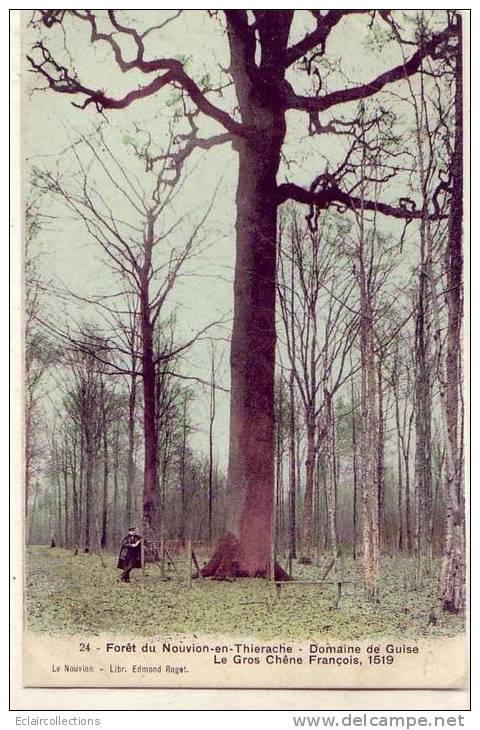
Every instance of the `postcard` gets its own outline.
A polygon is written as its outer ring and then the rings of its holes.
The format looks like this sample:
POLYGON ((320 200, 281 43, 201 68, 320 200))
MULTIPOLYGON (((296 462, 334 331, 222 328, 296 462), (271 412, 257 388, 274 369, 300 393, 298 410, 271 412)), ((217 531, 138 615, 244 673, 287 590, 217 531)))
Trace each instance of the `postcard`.
POLYGON ((15 10, 12 25, 19 111, 16 234, 13 239, 17 330, 12 346, 24 375, 13 394, 18 440, 13 483, 15 560, 12 577, 23 688, 88 688, 250 690, 468 690, 468 615, 468 290, 468 12, 456 10, 15 10))

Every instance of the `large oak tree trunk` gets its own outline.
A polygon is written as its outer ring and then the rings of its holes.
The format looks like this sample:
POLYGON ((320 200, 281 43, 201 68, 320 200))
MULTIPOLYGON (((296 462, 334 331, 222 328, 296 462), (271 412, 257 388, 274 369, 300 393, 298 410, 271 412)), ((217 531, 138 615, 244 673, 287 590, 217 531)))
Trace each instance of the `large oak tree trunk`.
POLYGON ((276 216, 275 187, 278 153, 270 160, 249 144, 242 143, 237 198, 238 214, 236 228, 237 235, 236 268, 234 288, 234 318, 231 347, 230 445, 228 473, 228 496, 225 530, 212 559, 203 570, 203 575, 228 576, 265 576, 269 573, 274 484, 274 379, 276 334, 275 327, 276 216))
MULTIPOLYGON (((277 205, 278 201, 276 177, 280 161, 280 153, 286 132, 285 113, 279 100, 286 70, 278 61, 282 48, 286 50, 292 15, 282 12, 257 13, 257 28, 262 50, 260 65, 255 65, 255 42, 242 17, 232 10, 228 15, 228 30, 231 54, 230 68, 234 80, 243 126, 249 132, 233 143, 239 154, 236 233, 236 262, 234 288, 234 316, 231 345, 230 438, 225 528, 214 555, 201 573, 218 577, 231 575, 264 577, 270 574, 274 483, 274 384, 276 333, 275 325, 277 205)), ((278 565, 275 572, 278 577, 289 577, 278 565)))

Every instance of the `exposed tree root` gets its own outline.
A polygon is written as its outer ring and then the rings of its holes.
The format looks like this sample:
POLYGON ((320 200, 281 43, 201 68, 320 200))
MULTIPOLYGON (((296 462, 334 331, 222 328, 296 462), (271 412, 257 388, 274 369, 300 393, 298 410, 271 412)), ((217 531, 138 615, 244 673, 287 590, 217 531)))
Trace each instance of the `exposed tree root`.
MULTIPOLYGON (((269 571, 267 566, 265 569, 252 571, 248 569, 243 565, 239 552, 238 540, 231 534, 227 533, 220 539, 214 554, 210 560, 201 570, 201 576, 206 578, 209 577, 215 580, 233 580, 239 578, 253 577, 258 578, 269 578, 269 571)), ((275 563, 274 576, 275 580, 287 581, 291 579, 290 575, 277 563, 275 563)), ((192 576, 198 578, 198 572, 192 576)))

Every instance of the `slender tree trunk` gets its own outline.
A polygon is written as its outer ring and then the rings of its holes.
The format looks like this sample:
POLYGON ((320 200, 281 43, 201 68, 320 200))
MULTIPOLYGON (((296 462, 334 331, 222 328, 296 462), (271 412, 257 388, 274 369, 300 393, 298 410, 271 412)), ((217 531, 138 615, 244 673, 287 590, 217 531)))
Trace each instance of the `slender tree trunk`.
MULTIPOLYGON (((108 498, 109 464, 108 451, 107 413, 106 404, 102 402, 102 433, 103 455, 103 478, 102 501, 102 517, 101 532, 100 547, 106 550, 107 542, 108 498)), ((104 388, 102 382, 102 400, 103 402, 105 397, 104 388)))
POLYGON ((133 501, 135 473, 135 428, 136 406, 137 376, 132 374, 130 384, 128 422, 128 442, 127 465, 127 477, 125 501, 125 517, 127 524, 127 529, 132 525, 133 519, 133 501))
POLYGON ((275 543, 280 551, 280 546, 283 541, 283 441, 284 437, 283 430, 283 395, 283 378, 281 375, 278 388, 278 415, 276 427, 276 447, 275 451, 276 459, 276 466, 275 470, 276 480, 276 484, 275 493, 276 497, 275 512, 275 543))
POLYGON ((56 472, 57 494, 57 546, 63 546, 64 544, 63 536, 62 531, 63 524, 62 523, 62 499, 61 490, 60 466, 58 463, 58 453, 56 456, 56 466, 55 464, 56 472))
POLYGON ((185 542, 187 537, 187 496, 186 473, 186 457, 187 435, 187 395, 185 391, 183 402, 182 425, 182 439, 179 466, 179 477, 181 494, 180 515, 180 525, 179 536, 182 546, 185 546, 185 542))
MULTIPOLYGON (((376 230, 374 225, 371 241, 369 246, 370 237, 366 235, 364 210, 362 209, 358 216, 359 230, 357 251, 358 261, 358 278, 360 301, 361 404, 361 467, 363 530, 363 559, 364 583, 367 595, 376 600, 378 589, 379 553, 378 472, 379 413, 378 370, 376 362, 374 320, 374 297, 371 286, 372 278, 373 257, 371 246, 375 244, 376 230)), ((363 146, 360 170, 361 189, 362 200, 365 192, 366 164, 366 148, 363 146)))
POLYGON ((33 499, 32 510, 29 521, 28 526, 28 543, 29 545, 33 544, 34 532, 34 520, 36 512, 37 499, 38 495, 38 481, 36 481, 34 486, 33 499))
POLYGON ((362 311, 364 323, 362 325, 362 398, 362 472, 363 530, 363 544, 364 578, 367 591, 373 598, 376 594, 377 588, 379 550, 377 470, 378 439, 377 404, 377 393, 376 370, 374 360, 373 338, 370 324, 372 319, 367 309, 362 311))
POLYGON ((159 498, 160 498, 161 522, 160 527, 161 538, 165 538, 165 523, 166 491, 167 477, 170 458, 170 442, 171 438, 169 429, 166 428, 164 435, 162 467, 161 486, 159 498))
POLYGON ((335 561, 338 556, 337 521, 337 485, 336 462, 336 454, 334 430, 335 429, 333 407, 332 399, 330 394, 325 394, 325 434, 323 447, 325 455, 325 472, 326 498, 327 511, 326 515, 332 555, 335 561))
POLYGON ((338 531, 338 493, 340 481, 340 468, 341 470, 340 455, 338 445, 337 433, 338 423, 332 400, 331 410, 332 416, 332 449, 334 472, 333 470, 334 484, 334 505, 332 530, 334 530, 335 538, 335 557, 338 557, 339 532, 338 531))
POLYGON ((80 469, 79 474, 78 497, 78 550, 82 542, 84 514, 84 489, 86 468, 85 449, 85 438, 83 426, 80 429, 80 469))
POLYGON ((114 450, 113 463, 113 483, 112 518, 112 527, 110 533, 111 546, 116 547, 118 540, 118 518, 119 512, 118 508, 119 496, 119 426, 118 422, 115 426, 115 433, 113 446, 114 450))
POLYGON ((289 554, 292 559, 296 559, 296 496, 297 492, 296 481, 296 446, 295 439, 296 435, 295 412, 295 393, 293 367, 289 382, 289 393, 290 397, 289 410, 290 415, 289 434, 289 481, 288 522, 289 554))
MULTIPOLYGON (((410 554, 413 548, 412 532, 411 501, 410 459, 412 427, 414 415, 414 409, 412 408, 407 429, 406 444, 404 450, 405 478, 405 511, 406 531, 407 549, 410 554)), ((407 403, 405 403, 405 411, 407 408, 407 403)))
MULTIPOLYGON (((80 534, 80 524, 79 501, 79 487, 81 478, 81 474, 79 472, 77 480, 77 442, 75 438, 73 445, 73 451, 71 463, 72 479, 72 499, 73 521, 73 543, 74 555, 77 555, 79 550, 80 534)), ((81 470, 81 464, 79 464, 80 468, 81 470)))
POLYGON ((351 392, 352 414, 352 447, 353 453, 352 460, 353 482, 353 506, 352 510, 353 516, 353 521, 352 556, 355 561, 357 557, 357 495, 358 487, 357 438, 356 407, 354 394, 353 377, 352 373, 351 380, 351 392))
POLYGON ((431 524, 431 533, 430 538, 433 550, 436 543, 438 533, 435 528, 437 522, 437 515, 439 508, 439 498, 441 493, 443 476, 443 470, 445 455, 445 447, 442 451, 438 444, 436 451, 436 466, 435 483, 432 506, 432 514, 433 518, 431 524))
MULTIPOLYGON (((404 545, 403 520, 403 496, 402 492, 403 480, 402 455, 401 426, 398 388, 395 382, 393 384, 393 390, 395 402, 395 419, 397 434, 397 459, 398 499, 397 503, 398 507, 398 520, 397 543, 397 549, 402 552, 404 545)), ((398 377, 398 371, 395 366, 393 375, 394 379, 398 377)))
POLYGON ((26 366, 26 375, 25 379, 26 385, 25 411, 24 426, 25 442, 24 447, 25 469, 25 491, 24 495, 25 501, 24 505, 25 513, 25 519, 27 519, 28 513, 28 507, 30 495, 32 450, 33 410, 33 398, 30 389, 31 387, 28 383, 28 374, 29 364, 27 361, 26 366))
POLYGON ((310 412, 307 416, 307 451, 305 465, 305 489, 303 506, 302 525, 302 537, 301 544, 302 554, 300 562, 307 564, 312 562, 311 550, 312 548, 312 527, 313 505, 314 474, 315 472, 315 434, 316 430, 315 426, 314 415, 310 412))
POLYGON ((211 378, 210 401, 209 428, 209 459, 208 482, 208 539, 211 546, 213 539, 213 528, 212 524, 213 508, 213 435, 216 406, 215 379, 215 355, 212 349, 211 360, 211 378))
POLYGON ((429 506, 431 494, 431 400, 429 341, 428 331, 429 307, 425 258, 427 254, 425 250, 425 223, 422 223, 421 244, 421 255, 415 335, 415 428, 416 436, 415 469, 415 554, 418 561, 428 548, 427 539, 429 532, 429 506))
POLYGON ((62 450, 63 450, 62 458, 63 466, 64 492, 64 546, 69 549, 70 545, 70 515, 68 475, 66 445, 64 445, 62 450))
POLYGON ((463 92, 462 25, 461 14, 457 12, 456 19, 458 26, 458 46, 456 50, 455 79, 455 132, 452 165, 452 194, 446 258, 448 328, 446 366, 445 401, 447 428, 447 444, 450 457, 446 459, 446 475, 445 482, 446 528, 439 587, 443 610, 450 612, 461 612, 465 607, 465 513, 463 487, 462 449, 463 429, 463 414, 460 391, 462 378, 461 346, 463 292, 462 272, 463 268, 463 92))
POLYGON ((379 534, 379 550, 386 537, 385 532, 385 436, 385 426, 383 396, 383 377, 381 359, 381 352, 378 357, 377 373, 378 391, 378 447, 377 468, 378 512, 379 534))
POLYGON ((363 560, 365 589, 370 597, 375 598, 377 593, 379 554, 378 491, 378 387, 374 340, 372 296, 369 285, 369 272, 367 265, 366 239, 365 235, 363 213, 360 219, 359 252, 359 273, 361 324, 360 331, 361 371, 361 409, 362 419, 361 442, 361 467, 363 526, 363 560))
POLYGON ((91 547, 91 531, 93 526, 92 521, 93 517, 92 510, 92 501, 93 496, 92 491, 92 485, 94 465, 94 446, 92 436, 89 432, 85 437, 86 464, 85 485, 85 514, 84 552, 89 554, 91 547))
POLYGON ((321 521, 321 509, 320 505, 321 501, 320 498, 321 468, 319 456, 317 447, 315 475, 314 494, 314 530, 315 544, 317 563, 318 565, 320 551, 322 530, 321 521))
POLYGON ((156 526, 157 498, 157 430, 156 407, 156 378, 153 341, 153 334, 154 326, 151 319, 149 286, 151 271, 152 252, 154 235, 154 217, 148 211, 144 247, 145 254, 140 276, 141 293, 140 298, 140 320, 142 351, 143 412, 144 469, 143 488, 143 516, 144 546, 153 539, 156 526))

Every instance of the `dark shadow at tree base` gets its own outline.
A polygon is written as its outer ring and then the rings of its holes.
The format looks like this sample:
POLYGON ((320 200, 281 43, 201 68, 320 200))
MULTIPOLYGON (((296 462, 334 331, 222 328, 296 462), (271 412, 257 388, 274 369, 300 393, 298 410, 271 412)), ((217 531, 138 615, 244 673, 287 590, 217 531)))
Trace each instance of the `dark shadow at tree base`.
POLYGON ((445 600, 442 602, 442 606, 443 612, 451 614, 460 614, 461 612, 458 606, 456 606, 455 602, 452 598, 451 600, 445 600))

